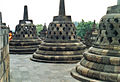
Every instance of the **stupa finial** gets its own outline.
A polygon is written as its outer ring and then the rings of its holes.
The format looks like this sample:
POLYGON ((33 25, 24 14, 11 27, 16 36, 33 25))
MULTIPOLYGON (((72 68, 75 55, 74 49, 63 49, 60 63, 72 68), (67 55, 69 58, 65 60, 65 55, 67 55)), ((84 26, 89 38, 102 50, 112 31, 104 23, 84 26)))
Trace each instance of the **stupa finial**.
POLYGON ((64 0, 60 0, 59 11, 59 15, 61 16, 65 16, 65 5, 64 0))
POLYGON ((2 24, 2 13, 0 11, 0 24, 2 24))
POLYGON ((28 20, 28 12, 27 5, 25 5, 24 8, 24 13, 23 20, 28 20))

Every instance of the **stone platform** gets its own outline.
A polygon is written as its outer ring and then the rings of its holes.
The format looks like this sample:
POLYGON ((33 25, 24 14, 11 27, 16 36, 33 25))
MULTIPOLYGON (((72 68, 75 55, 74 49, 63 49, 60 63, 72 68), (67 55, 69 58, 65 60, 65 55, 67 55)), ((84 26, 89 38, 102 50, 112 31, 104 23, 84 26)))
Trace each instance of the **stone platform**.
POLYGON ((10 43, 10 53, 13 54, 17 54, 15 53, 20 54, 31 54, 35 52, 39 46, 39 45, 41 42, 41 40, 39 39, 26 39, 28 40, 24 39, 26 40, 11 40, 10 43))
POLYGON ((10 54, 10 65, 11 82, 81 82, 76 80, 70 76, 70 71, 73 69, 71 68, 77 65, 75 64, 55 64, 41 63, 30 61, 30 59, 29 58, 33 55, 16 55, 10 54))

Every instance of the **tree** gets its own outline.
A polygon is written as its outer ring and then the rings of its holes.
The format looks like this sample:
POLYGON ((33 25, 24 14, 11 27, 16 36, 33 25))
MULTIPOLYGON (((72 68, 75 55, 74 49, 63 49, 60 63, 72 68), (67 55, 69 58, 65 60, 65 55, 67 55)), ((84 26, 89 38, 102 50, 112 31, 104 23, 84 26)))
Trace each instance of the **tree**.
MULTIPOLYGON (((85 34, 90 31, 92 30, 92 25, 93 27, 94 22, 90 21, 86 22, 82 19, 82 21, 77 23, 79 24, 76 26, 77 37, 78 36, 82 37, 80 38, 83 39, 84 39, 85 34)), ((98 28, 98 23, 96 23, 96 28, 98 28)))
POLYGON ((39 34, 39 32, 43 29, 43 25, 42 24, 38 24, 37 26, 36 24, 37 34, 39 34))

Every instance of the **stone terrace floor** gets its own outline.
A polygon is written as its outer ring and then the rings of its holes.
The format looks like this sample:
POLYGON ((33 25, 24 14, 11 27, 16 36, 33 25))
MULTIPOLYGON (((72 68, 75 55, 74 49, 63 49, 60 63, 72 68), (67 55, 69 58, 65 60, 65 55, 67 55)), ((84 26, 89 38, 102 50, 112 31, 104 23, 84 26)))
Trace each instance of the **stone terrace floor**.
POLYGON ((14 55, 10 54, 10 70, 11 78, 11 82, 80 82, 71 77, 70 72, 72 69, 72 68, 76 66, 78 64, 56 64, 46 63, 34 62, 30 60, 30 57, 32 57, 32 55, 14 55))

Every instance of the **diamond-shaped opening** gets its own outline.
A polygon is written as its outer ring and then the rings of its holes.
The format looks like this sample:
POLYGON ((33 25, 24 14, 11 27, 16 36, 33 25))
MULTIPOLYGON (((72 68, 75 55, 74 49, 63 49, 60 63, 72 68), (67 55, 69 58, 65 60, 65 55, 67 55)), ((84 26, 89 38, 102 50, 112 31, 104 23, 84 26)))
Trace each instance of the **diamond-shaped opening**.
POLYGON ((23 34, 23 32, 20 33, 23 34))
POLYGON ((57 37, 56 35, 56 39, 59 39, 58 35, 57 37))
POLYGON ((24 33, 27 34, 27 32, 24 33))
POLYGON ((100 29, 99 33, 101 34, 102 33, 100 29))
POLYGON ((116 30, 112 33, 116 36, 118 35, 118 32, 116 30))
POLYGON ((104 38, 103 36, 100 40, 100 42, 102 42, 104 38))
POLYGON ((108 19, 107 22, 110 22, 110 19, 108 19))
POLYGON ((65 40, 65 36, 63 36, 62 39, 65 40))
POLYGON ((62 34, 61 30, 59 34, 62 35, 62 34))
POLYGON ((117 24, 119 22, 118 18, 115 18, 114 20, 117 24))
POLYGON ((65 31, 65 27, 63 27, 64 32, 65 31))
POLYGON ((73 36, 74 39, 77 37, 73 36))
POLYGON ((68 30, 71 30, 71 28, 68 28, 68 30))
POLYGON ((68 32, 66 32, 66 35, 68 35, 68 32))
POLYGON ((22 36, 25 37, 25 35, 22 36))
POLYGON ((62 27, 62 24, 60 24, 60 27, 62 27))
POLYGON ((51 31, 48 33, 51 34, 51 31))
POLYGON ((120 44, 120 39, 118 40, 119 42, 120 44))
POLYGON ((54 24, 54 27, 56 27, 56 24, 54 24))
POLYGON ((76 36, 76 32, 75 30, 75 34, 76 36))
POLYGON ((104 23, 103 26, 104 30, 106 27, 104 23))
POLYGON ((74 25, 70 24, 71 27, 74 25))
POLYGON ((56 33, 57 32, 54 32, 54 36, 56 33))
POLYGON ((108 32, 106 30, 105 34, 108 35, 108 32))
POLYGON ((53 36, 51 36, 51 39, 53 39, 53 36))
POLYGON ((57 27, 57 31, 59 31, 59 27, 57 27))
POLYGON ((109 43, 112 43, 113 39, 112 41, 112 37, 108 37, 107 40, 108 38, 109 43))
POLYGON ((69 39, 71 39, 71 36, 69 36, 69 39))
POLYGON ((98 40, 98 37, 95 39, 98 40))
POLYGON ((67 26, 69 25, 65 24, 66 27, 69 27, 67 26))
POLYGON ((73 35, 73 32, 70 33, 73 35))
POLYGON ((113 24, 110 24, 110 28, 112 31, 114 27, 113 24))

